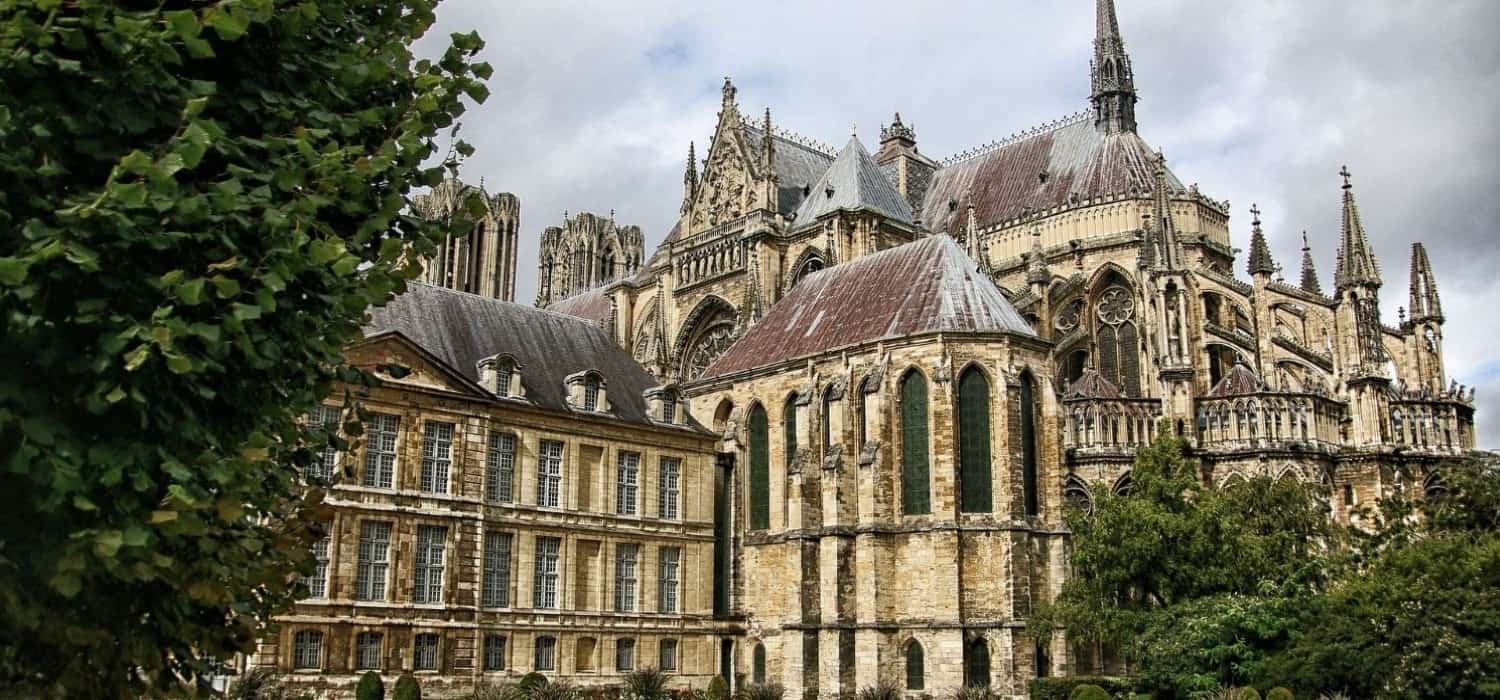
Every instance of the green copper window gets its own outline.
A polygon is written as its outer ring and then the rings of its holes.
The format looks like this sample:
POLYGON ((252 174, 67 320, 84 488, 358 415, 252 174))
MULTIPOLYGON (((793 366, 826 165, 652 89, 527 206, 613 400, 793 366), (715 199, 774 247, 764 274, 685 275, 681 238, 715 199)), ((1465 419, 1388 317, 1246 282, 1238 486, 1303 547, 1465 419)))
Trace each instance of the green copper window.
POLYGON ((962 374, 959 385, 959 424, 961 512, 990 512, 992 508, 990 401, 989 383, 981 370, 976 367, 971 367, 962 374))
POLYGON ((1020 377, 1020 388, 1019 392, 1023 474, 1022 479, 1024 510, 1025 515, 1030 516, 1038 515, 1039 509, 1037 484, 1038 480, 1034 393, 1032 375, 1028 372, 1023 372, 1020 377))
POLYGON ((765 529, 769 527, 769 465, 768 442, 768 420, 765 409, 757 403, 752 409, 749 419, 750 465, 749 476, 750 504, 749 509, 750 529, 765 529))
POLYGON ((910 370, 903 379, 901 387, 902 473, 902 501, 904 514, 925 514, 930 512, 928 429, 928 393, 926 380, 917 370, 910 370))

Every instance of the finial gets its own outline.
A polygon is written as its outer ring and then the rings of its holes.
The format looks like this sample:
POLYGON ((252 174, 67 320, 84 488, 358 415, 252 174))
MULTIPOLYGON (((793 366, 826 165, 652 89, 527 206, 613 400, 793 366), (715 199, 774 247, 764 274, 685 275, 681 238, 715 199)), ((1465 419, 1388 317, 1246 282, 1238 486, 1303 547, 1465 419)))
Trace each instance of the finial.
POLYGON ((855 121, 851 121, 851 137, 857 137, 857 125, 855 121))
POLYGON ((1261 212, 1258 208, 1258 204, 1252 203, 1252 204, 1249 210, 1252 215, 1252 225, 1259 227, 1261 222, 1259 217, 1261 212))
POLYGON ((723 87, 721 88, 723 102, 727 105, 733 103, 737 91, 729 76, 725 76, 723 87))
POLYGON ((1343 177, 1343 183, 1342 188, 1346 190, 1351 188, 1350 180, 1351 174, 1346 165, 1341 167, 1339 174, 1343 177))
POLYGON ((1309 251, 1310 247, 1307 232, 1306 230, 1303 230, 1301 235, 1303 243, 1302 250, 1305 251, 1309 251))

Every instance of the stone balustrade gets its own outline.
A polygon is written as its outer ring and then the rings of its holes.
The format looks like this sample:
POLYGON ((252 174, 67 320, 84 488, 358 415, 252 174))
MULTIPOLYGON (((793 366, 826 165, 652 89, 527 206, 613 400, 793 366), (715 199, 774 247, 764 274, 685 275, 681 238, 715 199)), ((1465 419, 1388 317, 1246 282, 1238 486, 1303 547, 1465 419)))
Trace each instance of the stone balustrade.
POLYGON ((1341 443, 1341 423, 1348 410, 1344 403, 1317 394, 1263 391, 1254 393, 1231 396, 1198 398, 1195 403, 1198 446, 1207 449, 1267 448, 1280 443, 1320 443, 1332 446, 1341 443))
POLYGON ((1158 422, 1162 414, 1160 400, 1152 398, 1141 399, 1123 398, 1072 398, 1063 400, 1063 445, 1065 449, 1101 450, 1133 453, 1137 448, 1149 444, 1155 437, 1158 422))
POLYGON ((1405 398, 1390 401, 1387 440, 1392 444, 1414 450, 1437 453, 1460 453, 1473 449, 1475 445, 1472 406, 1461 401, 1447 398, 1420 399, 1405 398))

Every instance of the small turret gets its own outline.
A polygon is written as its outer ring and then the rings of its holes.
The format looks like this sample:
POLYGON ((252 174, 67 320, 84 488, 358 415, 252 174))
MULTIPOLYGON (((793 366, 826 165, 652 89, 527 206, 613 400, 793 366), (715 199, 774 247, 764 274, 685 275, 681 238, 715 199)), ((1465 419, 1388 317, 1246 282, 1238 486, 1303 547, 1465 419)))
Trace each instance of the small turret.
POLYGON ((1035 289, 1040 285, 1044 287, 1051 277, 1046 260, 1042 241, 1039 217, 1033 220, 1031 233, 1032 243, 1027 262, 1027 269, 1026 282, 1035 289))
POLYGON ((1302 233, 1303 241, 1300 286, 1303 291, 1321 295, 1323 293, 1308 241, 1307 233, 1304 229, 1302 233))
POLYGON ((1248 268, 1249 274, 1255 277, 1264 276, 1268 277, 1277 270, 1267 242, 1261 227, 1260 211, 1256 205, 1252 204, 1250 211, 1252 215, 1252 229, 1251 246, 1248 261, 1248 268))
POLYGON ((1343 181, 1343 216, 1340 245, 1336 262, 1335 279, 1336 288, 1341 291, 1352 286, 1381 287, 1381 281, 1378 264, 1362 225, 1350 182, 1351 174, 1345 165, 1340 171, 1343 181))
POLYGON ((1442 323, 1444 319, 1436 284, 1425 247, 1421 242, 1412 244, 1412 251, 1409 307, 1411 323, 1415 325, 1430 322, 1442 323))

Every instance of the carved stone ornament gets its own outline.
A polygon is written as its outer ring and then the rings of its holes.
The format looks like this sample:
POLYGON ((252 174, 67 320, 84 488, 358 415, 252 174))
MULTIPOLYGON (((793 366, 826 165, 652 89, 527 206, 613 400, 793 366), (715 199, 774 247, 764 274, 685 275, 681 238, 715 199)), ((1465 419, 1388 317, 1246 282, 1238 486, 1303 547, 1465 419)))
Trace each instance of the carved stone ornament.
POLYGON ((1101 295, 1097 307, 1096 312, 1100 320, 1111 325, 1119 325, 1131 319, 1133 315, 1134 301, 1131 297, 1129 291, 1123 287, 1116 286, 1108 289, 1101 295))

